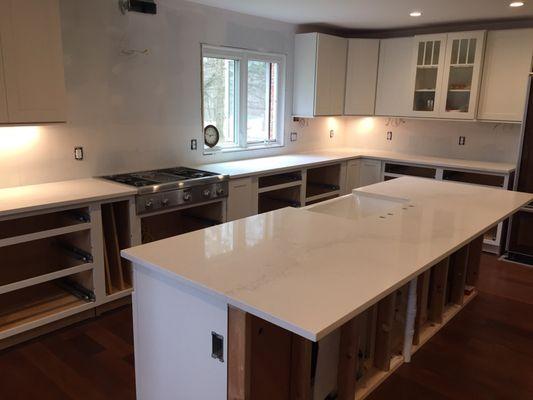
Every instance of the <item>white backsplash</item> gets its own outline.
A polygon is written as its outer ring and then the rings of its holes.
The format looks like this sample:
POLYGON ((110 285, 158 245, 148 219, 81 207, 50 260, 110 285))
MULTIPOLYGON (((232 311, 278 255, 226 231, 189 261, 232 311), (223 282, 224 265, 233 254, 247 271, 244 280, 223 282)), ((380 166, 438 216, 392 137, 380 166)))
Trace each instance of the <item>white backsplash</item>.
POLYGON ((515 163, 517 158, 520 134, 520 124, 503 124, 479 122, 446 121, 440 120, 436 121, 416 119, 386 118, 382 117, 351 118, 345 117, 343 121, 346 146, 353 147, 393 151, 431 156, 499 162, 515 163), (466 144, 462 146, 458 145, 460 136, 465 136, 466 144), (391 130, 393 141, 386 140, 386 132, 391 130))
POLYGON ((316 118, 294 123, 290 117, 292 105, 292 80, 295 25, 230 12, 177 0, 158 0, 158 12, 156 16, 135 13, 121 14, 115 0, 60 0, 68 106, 68 123, 33 127, 0 127, 0 188, 178 165, 188 165, 344 146, 383 149, 440 156, 498 161, 515 161, 520 126, 473 123, 408 120, 398 126, 387 126, 386 118, 316 118), (285 127, 286 145, 282 148, 228 153, 204 156, 202 151, 189 151, 190 140, 194 138, 201 144, 200 43, 231 46, 287 54, 287 71, 285 109, 285 127), (84 161, 75 161, 73 155, 74 146, 84 146, 85 155, 84 161), (148 50, 148 54, 124 55, 123 50, 148 50), (467 137, 466 146, 460 147, 456 144, 460 134, 467 137), (294 143, 287 140, 291 131, 298 131, 298 140, 294 143), (384 135, 387 130, 393 130, 393 142, 387 142, 384 135), (334 139, 329 138, 329 129, 335 129, 334 139))

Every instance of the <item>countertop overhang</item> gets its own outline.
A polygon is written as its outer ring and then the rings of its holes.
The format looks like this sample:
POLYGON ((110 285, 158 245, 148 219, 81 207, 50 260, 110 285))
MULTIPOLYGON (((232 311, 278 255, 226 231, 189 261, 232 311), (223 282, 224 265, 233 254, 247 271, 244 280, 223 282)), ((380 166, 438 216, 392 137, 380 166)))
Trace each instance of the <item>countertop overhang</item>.
POLYGON ((401 206, 385 215, 371 215, 356 221, 313 212, 309 210, 288 208, 254 216, 125 250, 121 254, 136 264, 136 268, 147 269, 159 274, 175 284, 192 287, 206 294, 224 299, 227 303, 316 342, 370 306, 469 242, 532 200, 533 195, 490 188, 418 178, 404 177, 362 188, 358 192, 409 199, 410 208, 401 206))

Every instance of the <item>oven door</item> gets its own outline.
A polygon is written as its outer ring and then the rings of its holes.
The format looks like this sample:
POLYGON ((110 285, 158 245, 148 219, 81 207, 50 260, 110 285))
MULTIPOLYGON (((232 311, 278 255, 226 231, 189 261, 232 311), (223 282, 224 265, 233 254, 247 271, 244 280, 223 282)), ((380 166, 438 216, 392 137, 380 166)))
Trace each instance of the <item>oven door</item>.
POLYGON ((140 215, 141 221, 141 235, 143 244, 187 233, 206 228, 226 222, 226 200, 225 198, 199 204, 171 209, 166 209, 162 211, 140 215))
POLYGON ((530 204, 519 211, 512 217, 508 245, 509 258, 522 262, 533 263, 533 204, 530 204))

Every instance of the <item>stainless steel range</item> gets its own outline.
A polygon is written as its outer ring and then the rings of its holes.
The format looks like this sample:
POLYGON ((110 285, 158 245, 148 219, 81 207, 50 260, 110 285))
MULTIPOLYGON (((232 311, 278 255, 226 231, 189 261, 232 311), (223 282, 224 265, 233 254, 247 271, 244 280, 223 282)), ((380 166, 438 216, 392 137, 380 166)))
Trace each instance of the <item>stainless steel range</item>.
POLYGON ((107 176, 101 177, 109 180, 138 188, 138 194, 136 198, 136 210, 138 215, 184 206, 188 206, 213 200, 226 198, 228 194, 228 176, 184 167, 172 168, 107 176))

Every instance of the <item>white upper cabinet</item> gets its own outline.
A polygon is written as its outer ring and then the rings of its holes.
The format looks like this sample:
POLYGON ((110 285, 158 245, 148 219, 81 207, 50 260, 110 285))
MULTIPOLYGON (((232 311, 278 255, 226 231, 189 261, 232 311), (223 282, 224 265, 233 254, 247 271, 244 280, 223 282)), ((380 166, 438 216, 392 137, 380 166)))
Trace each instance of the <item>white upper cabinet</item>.
POLYGON ((317 116, 342 115, 344 110, 344 99, 346 76, 347 39, 320 33, 309 33, 305 34, 297 34, 295 41, 295 60, 293 114, 297 116, 308 117, 317 116))
POLYGON ((406 116, 410 115, 412 102, 410 89, 411 83, 410 79, 412 68, 412 57, 413 37, 404 37, 400 38, 384 39, 380 41, 378 76, 376 98, 375 115, 384 116, 406 116))
POLYGON ((461 119, 475 119, 477 102, 478 97, 484 46, 485 31, 475 31, 432 35, 416 36, 413 57, 412 88, 413 98, 411 107, 411 115, 419 117, 429 117, 461 119))
MULTIPOLYGON (((5 90, 0 92, 0 96, 5 96, 7 101, 8 123, 19 123, 62 122, 66 121, 66 94, 64 76, 62 42, 58 0, 0 0, 0 41, 2 49, 4 73, 5 90)), ((0 101, 0 111, 3 106, 0 101)), ((0 91, 2 86, 0 79, 0 91)))
POLYGON ((445 67, 439 110, 439 116, 442 118, 475 119, 477 103, 481 78, 481 69, 483 58, 484 49, 485 31, 474 31, 472 32, 450 33, 447 36, 445 67))
POLYGON ((478 112, 478 119, 484 120, 520 122, 522 120, 525 107, 528 77, 531 69, 533 50, 533 29, 518 29, 514 30, 488 31, 485 54, 478 112))
POLYGON ((373 115, 375 106, 377 77, 379 54, 379 39, 349 39, 348 44, 348 53, 346 79, 345 107, 344 112, 345 115, 373 115))
POLYGON ((422 117, 436 117, 439 113, 439 103, 441 100, 441 85, 444 67, 444 63, 446 44, 446 34, 439 34, 437 35, 430 35, 416 36, 414 40, 414 46, 412 54, 413 60, 411 92, 411 115, 422 117))

